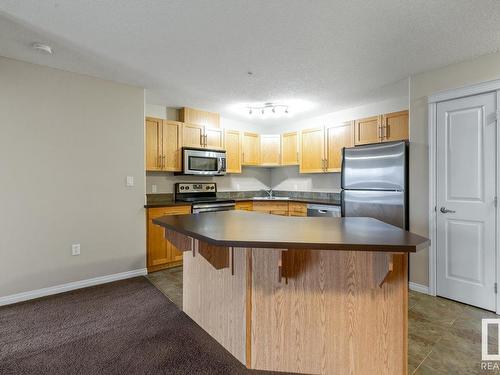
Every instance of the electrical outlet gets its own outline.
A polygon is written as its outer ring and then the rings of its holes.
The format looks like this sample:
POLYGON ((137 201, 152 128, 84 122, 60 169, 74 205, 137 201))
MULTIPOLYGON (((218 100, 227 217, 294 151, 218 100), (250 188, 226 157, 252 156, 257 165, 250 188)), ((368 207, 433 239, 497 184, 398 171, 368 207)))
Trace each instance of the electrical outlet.
POLYGON ((152 193, 156 193, 157 191, 157 185, 156 184, 152 184, 152 193))
POLYGON ((72 256, 75 256, 80 255, 80 244, 73 244, 72 247, 72 256))

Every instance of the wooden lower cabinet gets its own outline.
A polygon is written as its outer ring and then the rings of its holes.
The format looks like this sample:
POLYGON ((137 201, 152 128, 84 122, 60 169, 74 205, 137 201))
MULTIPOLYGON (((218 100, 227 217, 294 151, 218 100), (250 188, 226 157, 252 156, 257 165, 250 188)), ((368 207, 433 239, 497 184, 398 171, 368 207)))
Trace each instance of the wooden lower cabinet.
POLYGON ((167 215, 174 215, 191 214, 191 206, 187 205, 185 206, 175 206, 169 207, 147 208, 147 264, 148 272, 152 272, 171 267, 177 266, 182 264, 182 252, 177 249, 172 243, 165 238, 165 232, 163 228, 153 223, 153 219, 167 215))
POLYGON ((289 211, 288 216, 299 216, 303 217, 307 216, 307 203, 293 202, 289 202, 289 211))
POLYGON ((261 212, 271 214, 286 216, 288 216, 288 202, 284 202, 254 201, 253 204, 253 211, 261 212))
POLYGON ((241 210, 252 211, 253 209, 253 202, 251 201, 241 201, 235 203, 235 209, 237 210, 241 210))

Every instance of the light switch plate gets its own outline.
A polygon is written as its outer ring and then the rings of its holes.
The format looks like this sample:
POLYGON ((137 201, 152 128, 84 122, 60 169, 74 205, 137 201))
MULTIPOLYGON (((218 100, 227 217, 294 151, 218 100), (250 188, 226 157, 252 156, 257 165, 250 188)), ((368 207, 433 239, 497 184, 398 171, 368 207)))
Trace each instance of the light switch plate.
POLYGON ((126 186, 129 187, 133 187, 134 185, 134 177, 132 176, 127 176, 126 179, 126 186))
POLYGON ((72 256, 80 255, 80 244, 73 244, 72 247, 72 256))
POLYGON ((156 193, 157 191, 157 186, 158 185, 154 184, 152 186, 152 193, 156 193))

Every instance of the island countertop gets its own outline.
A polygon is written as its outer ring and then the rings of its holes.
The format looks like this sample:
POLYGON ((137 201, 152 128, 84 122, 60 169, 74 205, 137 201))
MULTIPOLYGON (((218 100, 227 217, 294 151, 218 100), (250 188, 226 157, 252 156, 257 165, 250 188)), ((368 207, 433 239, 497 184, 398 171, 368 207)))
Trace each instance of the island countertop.
POLYGON ((166 216, 153 220, 155 224, 217 246, 223 246, 253 248, 305 249, 397 252, 415 252, 428 246, 431 242, 426 238, 385 223, 373 218, 361 217, 343 217, 339 218, 323 217, 291 217, 236 210, 186 215, 166 216))

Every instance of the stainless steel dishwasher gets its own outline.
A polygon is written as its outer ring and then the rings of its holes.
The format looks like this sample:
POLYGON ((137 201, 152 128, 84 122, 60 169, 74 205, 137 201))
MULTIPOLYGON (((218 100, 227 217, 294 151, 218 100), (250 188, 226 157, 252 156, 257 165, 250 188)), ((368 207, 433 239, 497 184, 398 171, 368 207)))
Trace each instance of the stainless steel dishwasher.
POLYGON ((341 215, 341 207, 339 206, 330 205, 308 204, 307 207, 307 216, 310 217, 340 217, 341 215))

